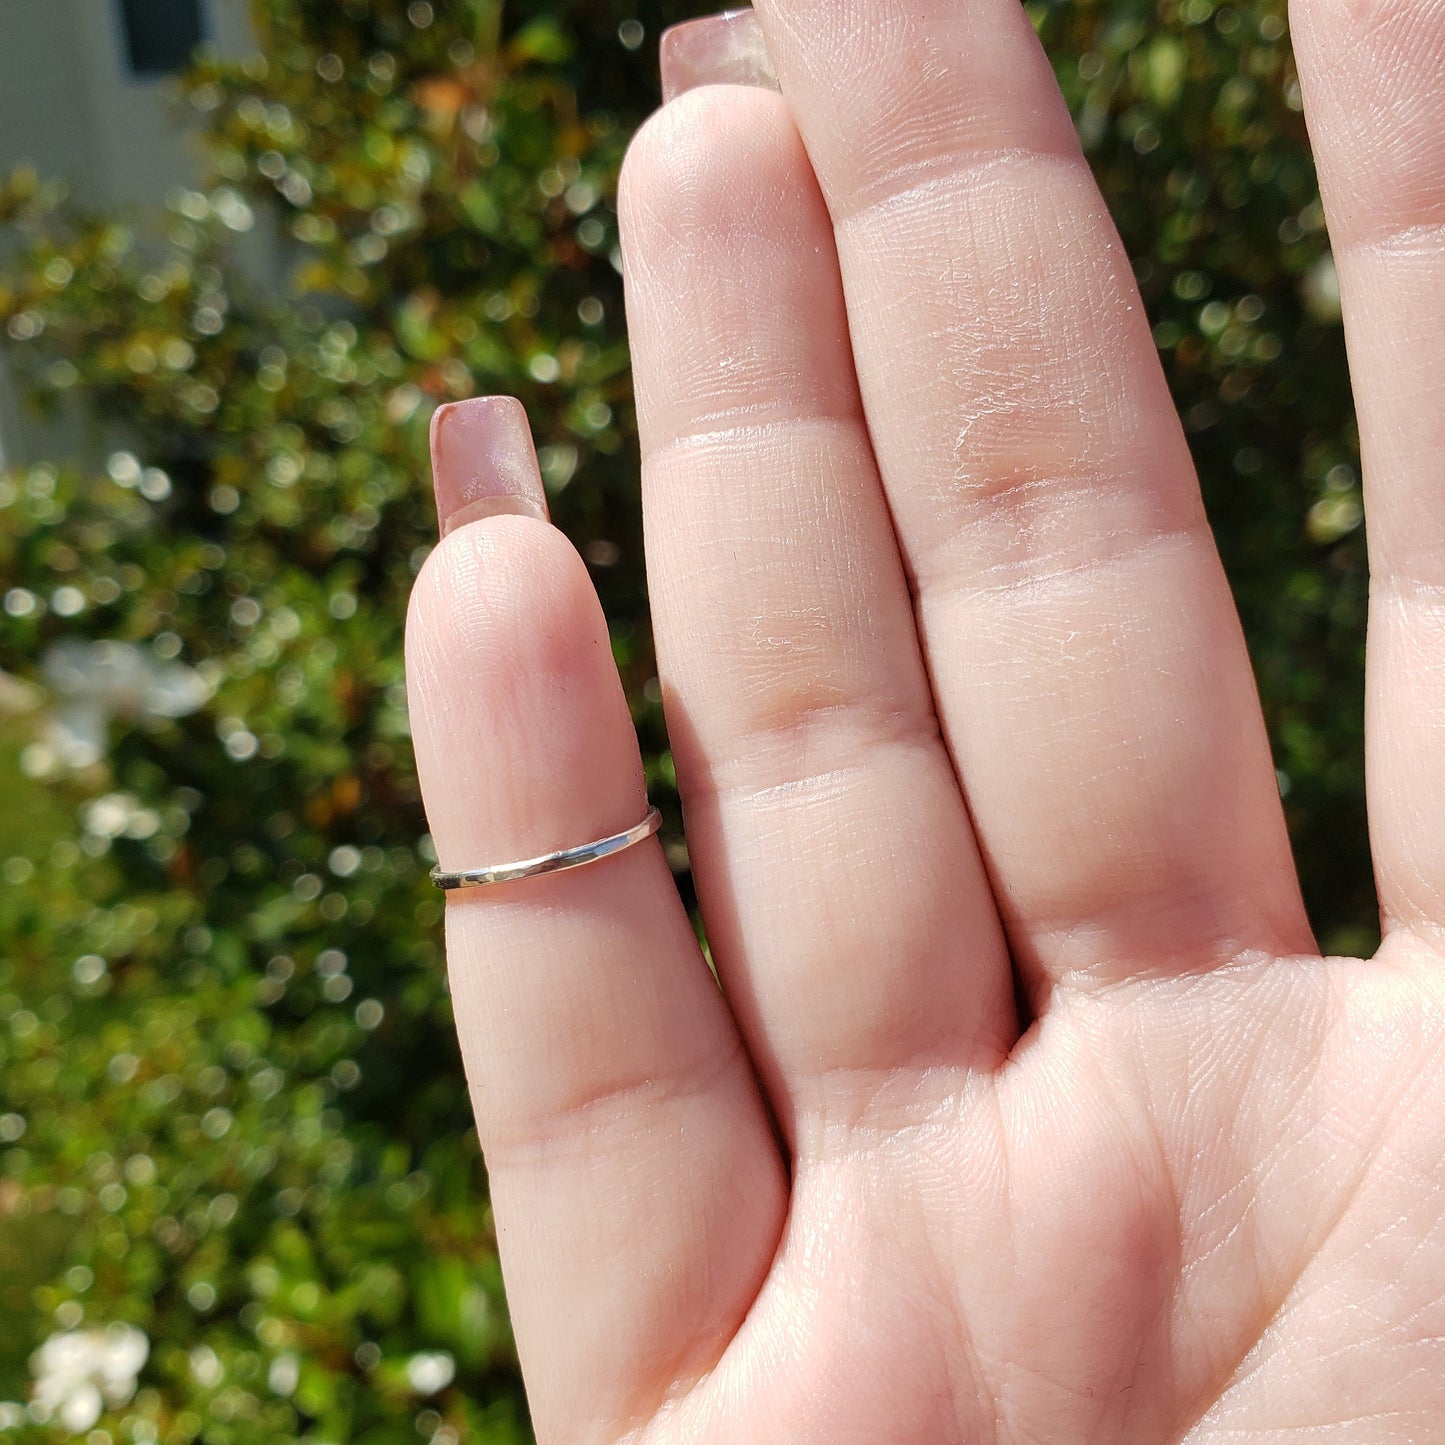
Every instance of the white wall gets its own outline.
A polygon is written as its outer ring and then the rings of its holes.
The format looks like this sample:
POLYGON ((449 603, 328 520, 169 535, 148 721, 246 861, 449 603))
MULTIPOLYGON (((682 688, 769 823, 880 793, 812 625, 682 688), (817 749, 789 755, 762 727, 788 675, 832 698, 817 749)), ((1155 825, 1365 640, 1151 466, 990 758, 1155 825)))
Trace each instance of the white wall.
MULTIPOLYGON (((22 163, 32 164, 44 175, 66 178, 82 205, 112 210, 156 212, 170 187, 199 181, 202 158, 166 77, 136 77, 129 72, 117 0, 0 0, 0 174, 22 163)), ((18 405, 13 386, 0 376, 0 462, 55 452, 55 437, 45 437, 18 405)), ((253 50, 247 0, 202 0, 208 38, 224 55, 239 56, 253 50)))
POLYGON ((47 172, 72 178, 80 188, 87 189, 95 182, 94 159, 89 141, 95 127, 73 22, 73 3, 63 0, 0 0, 0 169, 7 171, 27 159, 47 172))

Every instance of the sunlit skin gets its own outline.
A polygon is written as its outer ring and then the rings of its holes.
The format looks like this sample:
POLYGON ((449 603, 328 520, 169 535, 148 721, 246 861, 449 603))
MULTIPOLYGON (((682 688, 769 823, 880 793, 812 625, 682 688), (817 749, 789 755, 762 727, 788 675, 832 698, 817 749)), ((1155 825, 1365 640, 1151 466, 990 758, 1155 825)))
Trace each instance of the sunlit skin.
MULTIPOLYGON (((690 855, 721 990, 700 955, 656 839, 592 868, 448 898, 450 973, 521 1357, 543 1442, 898 1442, 1445 1440, 1445 13, 1439 0, 1304 0, 1291 19, 1343 295, 1363 440, 1373 577, 1368 756, 1372 834, 1385 941, 1372 961, 1319 958, 1300 901, 1248 661, 1132 276, 1026 18, 1013 0, 758 0, 781 89, 703 85, 668 103, 632 146, 620 208, 641 433, 651 604, 690 855)), ((417 583, 408 633, 413 723, 430 824, 444 868, 522 859, 624 829, 647 812, 644 779, 604 622, 581 560, 546 521, 529 452, 520 505, 451 528, 417 583)))

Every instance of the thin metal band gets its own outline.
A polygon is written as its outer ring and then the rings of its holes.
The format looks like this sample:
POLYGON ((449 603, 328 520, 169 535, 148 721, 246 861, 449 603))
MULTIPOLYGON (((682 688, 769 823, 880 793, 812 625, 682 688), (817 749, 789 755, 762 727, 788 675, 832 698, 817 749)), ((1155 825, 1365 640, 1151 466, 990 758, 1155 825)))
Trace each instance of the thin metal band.
POLYGON ((525 860, 448 873, 438 867, 431 870, 430 879, 441 889, 450 890, 506 883, 590 865, 626 849, 656 833, 661 825, 661 813, 653 806, 644 820, 628 830, 592 842, 525 860))

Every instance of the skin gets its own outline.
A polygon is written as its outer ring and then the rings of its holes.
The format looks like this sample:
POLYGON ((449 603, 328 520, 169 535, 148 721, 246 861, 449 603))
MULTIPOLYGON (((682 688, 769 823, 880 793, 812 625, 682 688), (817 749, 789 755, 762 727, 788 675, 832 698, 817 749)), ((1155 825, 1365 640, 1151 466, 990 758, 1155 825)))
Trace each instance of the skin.
MULTIPOLYGON (((1368 716, 1371 824, 1386 942, 1373 960, 1319 958, 1301 906, 1247 657, 1129 269, 1026 19, 1011 0, 758 0, 781 91, 713 85, 683 93, 643 128, 625 167, 621 207, 659 664, 695 874, 721 990, 698 952, 656 839, 592 868, 448 897, 451 980, 528 1393, 542 1442, 900 1442, 1427 1441, 1445 1438, 1445 63, 1441 0, 1297 0, 1291 21, 1343 293, 1364 447, 1373 577, 1368 716)), ((627 828, 647 810, 641 766, 599 608, 580 558, 545 521, 532 472, 530 502, 450 529, 417 583, 407 638, 414 735, 433 836, 444 868, 527 857, 627 828)))

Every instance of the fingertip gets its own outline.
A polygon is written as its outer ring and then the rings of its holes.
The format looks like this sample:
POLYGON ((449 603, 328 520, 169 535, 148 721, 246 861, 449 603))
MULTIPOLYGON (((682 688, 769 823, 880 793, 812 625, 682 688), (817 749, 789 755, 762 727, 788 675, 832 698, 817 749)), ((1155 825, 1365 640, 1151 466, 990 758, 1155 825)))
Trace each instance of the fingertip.
POLYGON ((452 529, 430 553, 414 585, 408 617, 408 645, 434 648, 448 656, 450 669, 461 666, 489 672, 504 664, 503 657, 514 657, 521 668, 554 667, 558 647, 575 646, 580 636, 605 635, 605 622, 585 564, 564 534, 534 515, 498 513, 469 526, 452 529))
POLYGON ((442 861, 449 866, 472 866, 476 859, 532 856, 628 825, 643 793, 641 766, 629 712, 611 652, 607 626, 584 562, 561 533, 533 516, 498 515, 452 532, 433 550, 415 584, 407 620, 406 671, 412 736, 428 819, 442 861), (559 828, 557 819, 575 818, 574 825, 559 828))
POLYGON ((637 263, 679 247, 690 252, 700 245, 730 245, 758 232, 761 217, 792 218, 793 224, 810 227, 823 205, 786 102, 776 93, 733 86, 711 86, 690 92, 653 114, 634 136, 624 160, 618 188, 622 250, 629 281, 637 280, 637 263))

